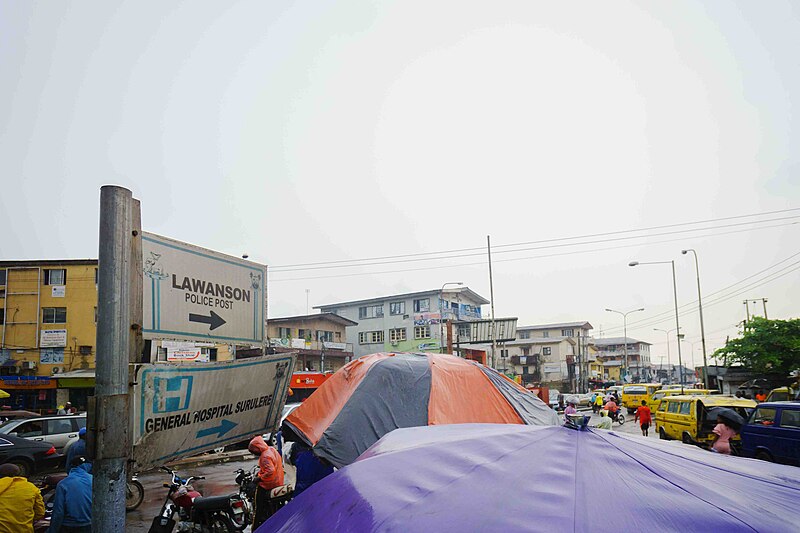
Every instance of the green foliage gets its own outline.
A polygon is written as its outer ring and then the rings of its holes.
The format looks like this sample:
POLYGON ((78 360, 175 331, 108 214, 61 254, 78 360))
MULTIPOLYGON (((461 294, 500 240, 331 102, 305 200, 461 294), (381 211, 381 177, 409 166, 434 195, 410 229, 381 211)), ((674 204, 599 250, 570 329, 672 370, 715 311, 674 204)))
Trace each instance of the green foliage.
POLYGON ((726 358, 728 366, 739 365, 758 373, 780 373, 786 375, 793 370, 800 369, 800 319, 780 320, 770 320, 759 317, 753 317, 747 325, 743 327, 741 337, 729 340, 726 345, 715 352, 714 357, 726 358))

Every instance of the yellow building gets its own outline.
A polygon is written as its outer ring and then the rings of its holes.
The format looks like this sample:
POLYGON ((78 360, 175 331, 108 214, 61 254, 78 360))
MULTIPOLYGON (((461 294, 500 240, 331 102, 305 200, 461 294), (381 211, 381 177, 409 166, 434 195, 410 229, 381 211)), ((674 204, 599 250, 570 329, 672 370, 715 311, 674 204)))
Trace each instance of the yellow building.
POLYGON ((78 260, 0 261, 0 326, 2 330, 0 341, 0 388, 12 395, 3 402, 11 406, 46 412, 69 400, 80 409, 85 409, 87 396, 93 391, 95 358, 97 294, 97 260, 78 260), (80 376, 79 370, 84 370, 85 377, 66 378, 59 384, 58 377, 67 373, 80 376))

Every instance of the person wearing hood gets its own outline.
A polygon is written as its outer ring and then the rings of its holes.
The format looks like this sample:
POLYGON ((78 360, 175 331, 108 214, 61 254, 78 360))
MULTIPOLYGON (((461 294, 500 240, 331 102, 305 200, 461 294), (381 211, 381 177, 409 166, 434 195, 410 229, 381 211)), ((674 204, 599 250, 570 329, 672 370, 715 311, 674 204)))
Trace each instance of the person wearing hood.
POLYGON ((72 444, 67 452, 66 464, 68 470, 76 457, 86 457, 86 428, 84 427, 78 431, 79 440, 72 444))
POLYGON ((45 509, 42 497, 39 489, 25 478, 20 476, 20 470, 18 466, 13 464, 2 464, 0 468, 0 532, 33 532, 33 522, 45 516, 45 509))
POLYGON ((92 509, 92 486, 91 463, 86 463, 83 457, 75 457, 72 462, 69 475, 57 485, 53 502, 53 508, 50 527, 47 533, 91 533, 92 509))
POLYGON ((270 490, 284 485, 284 470, 282 460, 276 449, 268 445, 261 436, 256 436, 250 442, 248 448, 251 453, 259 455, 258 465, 259 467, 257 487, 254 500, 255 505, 252 529, 254 531, 271 515, 271 509, 269 502, 270 490))

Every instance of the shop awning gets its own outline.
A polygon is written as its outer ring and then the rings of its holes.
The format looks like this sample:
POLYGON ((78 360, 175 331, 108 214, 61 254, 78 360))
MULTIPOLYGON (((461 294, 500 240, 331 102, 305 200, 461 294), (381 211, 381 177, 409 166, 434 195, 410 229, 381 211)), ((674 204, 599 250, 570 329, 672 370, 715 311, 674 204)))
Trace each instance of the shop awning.
POLYGON ((95 387, 95 369, 82 369, 59 374, 53 376, 57 379, 59 388, 91 388, 95 387))
POLYGON ((3 390, 0 390, 0 399, 3 399, 11 397, 9 396, 11 395, 3 390))

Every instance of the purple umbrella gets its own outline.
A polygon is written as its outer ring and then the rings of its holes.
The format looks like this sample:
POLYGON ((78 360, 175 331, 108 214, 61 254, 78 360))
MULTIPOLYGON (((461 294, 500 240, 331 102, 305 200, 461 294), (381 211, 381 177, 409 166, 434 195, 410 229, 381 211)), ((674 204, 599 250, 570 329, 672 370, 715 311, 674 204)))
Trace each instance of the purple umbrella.
POLYGON ((794 467, 716 454, 676 442, 653 440, 597 430, 582 431, 561 427, 485 424, 459 424, 398 429, 384 436, 352 463, 312 486, 261 526, 257 533, 308 531, 366 532, 377 531, 580 531, 744 531, 797 532, 796 510, 800 508, 800 472, 794 467))

